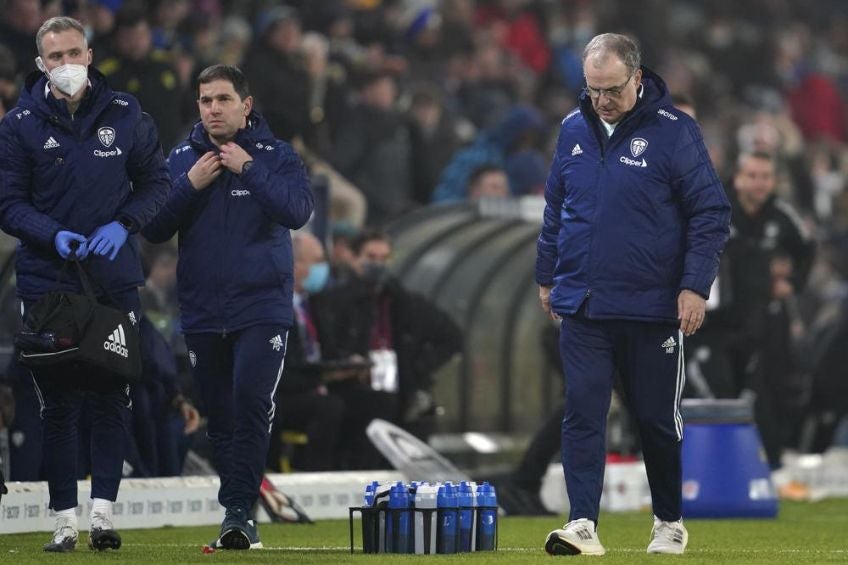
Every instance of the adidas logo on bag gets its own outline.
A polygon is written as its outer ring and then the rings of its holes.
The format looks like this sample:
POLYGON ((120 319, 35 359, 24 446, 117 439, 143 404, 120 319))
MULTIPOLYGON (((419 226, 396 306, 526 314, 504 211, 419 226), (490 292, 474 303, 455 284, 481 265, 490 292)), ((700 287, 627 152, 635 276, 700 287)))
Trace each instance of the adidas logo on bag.
POLYGON ((128 357, 128 351, 126 347, 126 342, 124 330, 121 323, 117 328, 110 334, 104 342, 104 349, 112 352, 124 357, 128 357))

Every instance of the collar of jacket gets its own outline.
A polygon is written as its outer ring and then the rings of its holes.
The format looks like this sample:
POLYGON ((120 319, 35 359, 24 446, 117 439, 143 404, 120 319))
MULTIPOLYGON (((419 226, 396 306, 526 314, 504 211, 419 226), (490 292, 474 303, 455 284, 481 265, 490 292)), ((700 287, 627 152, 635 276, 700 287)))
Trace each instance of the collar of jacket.
POLYGON ((84 136, 94 129, 100 115, 111 103, 114 97, 114 93, 108 85, 104 76, 93 65, 88 65, 88 77, 90 85, 78 109, 72 118, 64 101, 57 99, 51 95, 44 96, 47 78, 41 71, 34 71, 28 75, 18 105, 33 112, 36 116, 68 131, 73 131, 77 126, 84 136))
MULTIPOLYGON (((239 130, 236 134, 234 141, 250 153, 252 147, 256 148, 257 144, 264 146, 273 146, 275 139, 266 121, 259 112, 253 110, 247 120, 247 126, 239 130)), ((198 120, 192 128, 188 140, 195 150, 201 153, 209 151, 218 151, 218 147, 212 143, 202 123, 198 120)))

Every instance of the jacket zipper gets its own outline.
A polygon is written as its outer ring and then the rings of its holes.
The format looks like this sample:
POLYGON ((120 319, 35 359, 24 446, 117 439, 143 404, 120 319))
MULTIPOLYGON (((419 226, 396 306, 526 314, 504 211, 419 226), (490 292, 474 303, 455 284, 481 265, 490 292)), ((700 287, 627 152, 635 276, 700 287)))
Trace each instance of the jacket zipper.
MULTIPOLYGON (((226 283, 223 274, 225 271, 225 265, 226 261, 225 256, 226 252, 222 250, 220 256, 220 266, 218 273, 219 287, 221 291, 219 294, 221 302, 220 305, 220 311, 222 326, 222 337, 226 338, 227 334, 226 321, 226 310, 227 292, 226 283)), ((223 229, 225 234, 227 233, 230 202, 228 195, 230 188, 232 176, 226 169, 221 175, 227 174, 227 178, 224 183, 222 194, 222 198, 224 198, 224 208, 223 229)))
MULTIPOLYGON (((602 188, 600 180, 601 174, 605 168, 605 158, 607 146, 601 136, 603 132, 598 129, 602 126, 593 120, 591 123, 593 131, 599 144, 601 156, 598 165, 598 173, 596 177, 596 184, 594 188, 596 195, 596 204, 592 220, 592 230, 589 244, 587 261, 591 270, 587 282, 587 288, 584 294, 583 300, 586 304, 584 311, 588 317, 590 304, 588 301, 592 293, 592 288, 594 280, 595 269, 591 259, 598 215, 600 207, 598 203, 600 200, 600 192, 602 188)), ((608 144, 612 136, 606 139, 608 144)))
MULTIPOLYGON (((606 139, 606 145, 602 136, 603 132, 599 129, 604 127, 595 120, 590 121, 593 132, 599 144, 601 156, 599 163, 599 172, 595 188, 597 194, 601 189, 600 175, 605 169, 605 157, 608 148, 612 146, 612 138, 616 132, 621 131, 621 126, 630 119, 634 115, 630 113, 616 126, 612 133, 606 139)), ((594 264, 591 262, 592 248, 595 233, 597 216, 599 213, 600 206, 596 204, 592 225, 592 234, 590 239, 588 263, 592 265, 586 291, 584 294, 584 301, 588 301, 592 293, 595 271, 594 264)), ((585 315, 589 316, 590 303, 586 302, 585 315)), ((600 194, 598 194, 598 202, 600 199, 600 194)))

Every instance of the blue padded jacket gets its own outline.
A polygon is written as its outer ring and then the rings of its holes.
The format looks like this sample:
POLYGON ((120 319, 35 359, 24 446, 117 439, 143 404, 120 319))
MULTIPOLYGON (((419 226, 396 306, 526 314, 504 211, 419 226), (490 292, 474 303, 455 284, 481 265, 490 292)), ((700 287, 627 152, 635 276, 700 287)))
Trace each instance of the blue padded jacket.
POLYGON ((237 175, 225 169, 211 185, 200 191, 194 190, 186 175, 200 157, 209 151, 216 151, 200 121, 195 125, 187 140, 174 148, 168 159, 173 187, 165 206, 143 231, 143 235, 153 242, 168 241, 175 233, 179 233, 178 288, 182 329, 186 333, 226 333, 259 324, 281 324, 287 327, 292 326, 293 258, 289 229, 298 229, 308 221, 313 209, 313 199, 308 177, 302 161, 289 144, 274 138, 266 122, 256 111, 248 117, 248 127, 239 130, 234 141, 252 155, 254 164, 243 174, 237 175))
MULTIPOLYGON (((69 230, 88 237, 100 226, 117 219, 129 224, 131 233, 136 232, 154 216, 166 198, 170 182, 156 127, 151 117, 142 112, 136 99, 128 94, 112 91, 99 71, 89 66, 90 89, 74 116, 70 116, 65 102, 56 99, 46 91, 46 79, 40 71, 30 74, 17 106, 8 112, 0 125, 0 228, 20 240, 16 256, 17 294, 24 299, 34 300, 54 287, 62 261, 53 244, 57 231, 69 230)), ((143 285, 144 279, 136 241, 131 236, 112 263, 106 257, 90 255, 86 260, 87 270, 93 279, 111 293, 117 293, 143 285)), ((80 291, 76 277, 67 276, 60 286, 63 290, 80 291)))
POLYGON ((729 233, 730 204, 713 168, 696 121, 673 107, 663 80, 643 66, 642 88, 636 106, 620 121, 608 139, 587 95, 581 95, 580 108, 564 118, 545 192, 546 203, 542 228, 537 244, 536 283, 552 287, 551 308, 559 314, 574 314, 586 300, 586 316, 598 319, 623 319, 677 323, 677 297, 682 288, 691 290, 706 298, 718 269, 719 257, 729 233))

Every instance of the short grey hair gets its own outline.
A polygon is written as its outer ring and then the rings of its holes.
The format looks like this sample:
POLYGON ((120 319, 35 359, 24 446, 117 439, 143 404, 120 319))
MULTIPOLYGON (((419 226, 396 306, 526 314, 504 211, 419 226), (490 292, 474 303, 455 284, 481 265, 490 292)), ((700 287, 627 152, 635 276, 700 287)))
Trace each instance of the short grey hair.
POLYGON ((630 38, 624 35, 612 33, 605 33, 593 37, 583 50, 582 61, 584 64, 589 57, 598 55, 603 56, 611 53, 618 57, 625 65, 631 74, 640 68, 641 64, 641 55, 638 45, 630 38))
POLYGON ((84 27, 79 21, 73 18, 65 16, 58 16, 49 19, 42 24, 37 33, 36 38, 36 44, 39 55, 43 55, 42 46, 43 37, 49 33, 58 33, 70 30, 75 30, 82 35, 85 47, 87 48, 87 41, 84 27))

